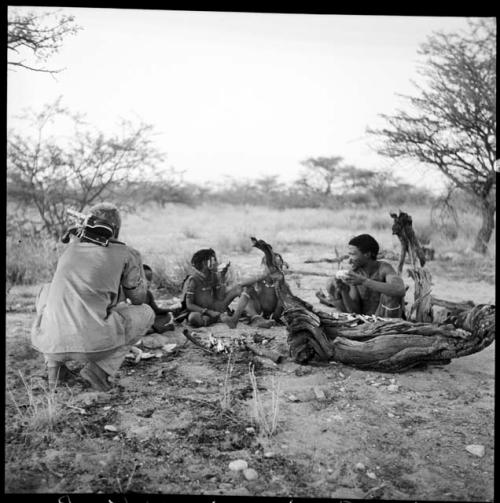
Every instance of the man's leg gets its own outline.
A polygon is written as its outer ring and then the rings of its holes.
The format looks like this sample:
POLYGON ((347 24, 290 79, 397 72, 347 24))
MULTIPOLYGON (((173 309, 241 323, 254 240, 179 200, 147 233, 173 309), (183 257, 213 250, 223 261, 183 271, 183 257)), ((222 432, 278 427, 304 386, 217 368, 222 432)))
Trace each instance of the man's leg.
POLYGON ((116 373, 123 362, 130 349, 130 346, 136 342, 144 335, 154 322, 155 317, 154 312, 149 305, 144 304, 140 305, 121 305, 116 308, 126 318, 126 323, 125 344, 117 348, 112 353, 101 359, 90 362, 84 366, 80 374, 96 388, 105 391, 110 388, 108 381, 109 376, 113 377, 116 373))

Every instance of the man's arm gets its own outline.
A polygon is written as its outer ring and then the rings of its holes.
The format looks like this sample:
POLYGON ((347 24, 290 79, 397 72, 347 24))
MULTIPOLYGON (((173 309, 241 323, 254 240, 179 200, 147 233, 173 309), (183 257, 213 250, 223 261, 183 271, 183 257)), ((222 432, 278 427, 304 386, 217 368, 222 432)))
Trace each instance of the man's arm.
POLYGON ((361 311, 361 305, 359 293, 355 286, 350 286, 347 288, 340 288, 340 293, 343 304, 346 312, 359 314, 361 311))
POLYGON ((149 290, 148 289, 147 296, 147 304, 152 308, 156 315, 163 315, 168 313, 172 311, 171 310, 160 308, 156 303, 153 295, 151 291, 149 290))
POLYGON ((147 302, 147 284, 142 265, 142 259, 140 253, 136 250, 129 247, 130 254, 124 270, 122 274, 121 283, 126 298, 128 298, 133 305, 139 305, 147 302))
POLYGON ((351 285, 362 285, 370 289, 389 296, 396 297, 404 297, 406 291, 404 283, 402 279, 394 270, 390 264, 383 263, 381 267, 381 271, 382 278, 386 281, 378 281, 368 278, 365 276, 349 271, 346 282, 351 285))

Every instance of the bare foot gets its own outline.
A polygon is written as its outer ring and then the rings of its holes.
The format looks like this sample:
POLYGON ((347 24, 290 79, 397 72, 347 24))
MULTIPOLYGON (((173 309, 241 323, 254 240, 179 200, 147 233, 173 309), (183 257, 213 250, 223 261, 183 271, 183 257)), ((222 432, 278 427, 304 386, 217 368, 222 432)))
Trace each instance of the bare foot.
POLYGON ((276 321, 271 319, 267 320, 261 317, 257 317, 252 320, 251 325, 256 327, 259 328, 270 328, 277 325, 276 321))
POLYGON ((229 328, 234 329, 237 327, 238 321, 238 320, 226 314, 222 314, 220 318, 220 321, 224 322, 229 328))

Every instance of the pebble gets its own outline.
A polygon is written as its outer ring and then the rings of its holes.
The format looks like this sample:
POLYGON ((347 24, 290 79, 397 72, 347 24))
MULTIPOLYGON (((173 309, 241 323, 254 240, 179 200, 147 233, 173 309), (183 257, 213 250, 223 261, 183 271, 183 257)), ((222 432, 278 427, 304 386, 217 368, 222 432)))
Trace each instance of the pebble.
POLYGON ((269 451, 264 453, 264 457, 269 458, 275 457, 274 456, 275 454, 273 452, 269 451))
POLYGON ((116 427, 112 425, 105 425, 104 428, 104 430, 112 432, 116 432, 118 431, 117 427, 116 427))
POLYGON ((258 474, 255 470, 251 468, 248 468, 244 470, 243 473, 246 479, 250 481, 252 480, 256 480, 258 478, 258 474))
POLYGON ((247 469, 248 465, 246 461, 244 460, 239 459, 233 461, 229 463, 229 469, 233 471, 238 471, 247 469))
POLYGON ((389 418, 394 418, 395 416, 395 415, 389 412, 388 414, 387 414, 389 418))
POLYGON ((293 402, 298 402, 300 401, 299 398, 292 394, 289 394, 288 397, 289 400, 293 402))
POLYGON ((255 433, 255 429, 252 427, 248 427, 244 429, 246 430, 245 431, 248 433, 255 433))
POLYGON ((392 393, 392 392, 396 392, 400 389, 399 388, 397 385, 393 384, 392 384, 387 387, 387 390, 392 393))
POLYGON ((479 457, 483 457, 485 453, 485 449, 483 445, 473 444, 471 444, 466 446, 466 450, 470 453, 474 455, 479 457))
POLYGON ((359 471, 364 471, 365 469, 365 465, 363 463, 359 462, 355 465, 355 469, 359 471))
POLYGON ((371 479, 375 479, 377 478, 375 474, 376 473, 374 473, 370 471, 366 472, 366 475, 371 479))
POLYGON ((396 383, 396 379, 395 378, 391 378, 390 381, 391 384, 395 384, 396 383))

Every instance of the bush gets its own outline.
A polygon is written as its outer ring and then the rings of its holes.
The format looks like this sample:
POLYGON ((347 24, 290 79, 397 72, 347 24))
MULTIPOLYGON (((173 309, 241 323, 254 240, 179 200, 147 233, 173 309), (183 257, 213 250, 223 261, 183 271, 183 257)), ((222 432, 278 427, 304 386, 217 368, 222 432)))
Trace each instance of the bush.
POLYGON ((58 259, 62 252, 64 245, 54 242, 54 240, 49 238, 25 238, 21 239, 12 237, 7 237, 6 244, 6 282, 11 285, 31 285, 50 281, 55 271, 58 259))

